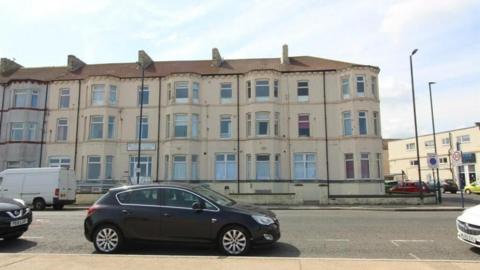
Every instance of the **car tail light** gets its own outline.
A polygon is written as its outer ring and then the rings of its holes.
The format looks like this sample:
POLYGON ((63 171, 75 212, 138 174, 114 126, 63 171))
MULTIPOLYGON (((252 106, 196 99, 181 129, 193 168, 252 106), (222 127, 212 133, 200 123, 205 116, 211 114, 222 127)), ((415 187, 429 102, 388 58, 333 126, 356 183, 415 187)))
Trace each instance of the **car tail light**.
POLYGON ((54 196, 58 197, 59 195, 59 188, 56 188, 54 191, 54 196))
POLYGON ((87 216, 91 216, 98 208, 98 206, 96 205, 94 205, 90 207, 87 209, 87 216))

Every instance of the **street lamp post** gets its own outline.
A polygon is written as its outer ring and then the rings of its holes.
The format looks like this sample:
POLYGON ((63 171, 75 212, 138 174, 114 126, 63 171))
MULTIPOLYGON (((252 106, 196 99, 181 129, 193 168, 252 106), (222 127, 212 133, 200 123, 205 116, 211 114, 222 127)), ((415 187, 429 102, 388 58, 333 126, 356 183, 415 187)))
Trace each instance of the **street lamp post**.
POLYGON ((138 142, 136 172, 136 181, 138 185, 140 183, 141 165, 140 158, 141 160, 141 150, 142 130, 143 106, 144 86, 144 78, 145 68, 143 64, 139 62, 139 67, 140 67, 142 71, 141 75, 141 85, 139 103, 140 101, 140 114, 138 122, 138 142))
POLYGON ((420 197, 423 201, 423 187, 421 177, 420 157, 419 152, 418 131, 417 125, 416 108, 416 106, 414 84, 413 68, 412 59, 413 55, 418 51, 418 49, 414 49, 410 55, 410 63, 411 83, 412 92, 413 106, 414 117, 415 135, 416 144, 417 164, 418 173, 419 181, 420 197))
MULTIPOLYGON (((428 83, 429 87, 430 107, 431 107, 431 118, 432 122, 433 138, 435 155, 437 155, 437 154, 436 133, 435 128, 434 114, 432 97, 432 93, 431 86, 437 82, 430 82, 428 83)), ((442 201, 440 187, 440 181, 438 163, 437 166, 436 171, 437 181, 436 181, 438 196, 438 202, 441 203, 442 201)))

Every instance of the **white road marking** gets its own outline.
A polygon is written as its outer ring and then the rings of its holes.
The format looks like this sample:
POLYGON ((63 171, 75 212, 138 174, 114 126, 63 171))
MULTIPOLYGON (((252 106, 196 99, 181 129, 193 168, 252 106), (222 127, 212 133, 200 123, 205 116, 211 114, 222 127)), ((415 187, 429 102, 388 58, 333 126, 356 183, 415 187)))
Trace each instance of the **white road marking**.
POLYGON ((310 238, 312 239, 308 239, 308 241, 317 241, 332 242, 350 242, 350 240, 348 239, 318 239, 310 238))
POLYGON ((20 239, 42 239, 45 237, 41 236, 24 236, 20 237, 20 239))
POLYGON ((419 240, 413 239, 411 240, 390 240, 391 243, 396 246, 399 247, 400 245, 399 243, 411 242, 412 243, 431 243, 435 241, 433 240, 419 240))
POLYGON ((410 256, 417 260, 420 260, 420 258, 412 253, 409 253, 410 256))

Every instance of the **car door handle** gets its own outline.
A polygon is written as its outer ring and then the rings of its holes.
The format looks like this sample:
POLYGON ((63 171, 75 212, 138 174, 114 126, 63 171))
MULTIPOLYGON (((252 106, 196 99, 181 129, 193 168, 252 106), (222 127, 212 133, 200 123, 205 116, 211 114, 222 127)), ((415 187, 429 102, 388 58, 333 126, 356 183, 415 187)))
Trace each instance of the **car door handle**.
POLYGON ((120 211, 124 214, 129 214, 131 213, 127 210, 124 209, 120 211))
POLYGON ((173 215, 169 213, 164 213, 163 216, 166 217, 170 217, 173 215))

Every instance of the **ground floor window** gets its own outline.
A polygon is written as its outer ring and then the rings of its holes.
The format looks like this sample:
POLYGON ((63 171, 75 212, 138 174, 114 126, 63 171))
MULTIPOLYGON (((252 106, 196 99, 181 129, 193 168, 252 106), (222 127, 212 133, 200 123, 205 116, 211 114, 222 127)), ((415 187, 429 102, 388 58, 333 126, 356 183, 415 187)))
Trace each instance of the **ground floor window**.
POLYGON ((69 157, 53 156, 49 158, 49 167, 60 167, 68 169, 70 169, 70 159, 69 157))
POLYGON ((345 156, 345 169, 346 179, 352 179, 355 177, 354 168, 354 157, 353 153, 346 153, 345 156))
POLYGON ((187 168, 186 155, 175 155, 173 158, 173 179, 176 180, 185 180, 187 177, 187 168))
MULTIPOLYGON (((151 180, 152 158, 153 157, 147 156, 141 156, 140 159, 140 178, 138 182, 139 184, 142 183, 149 183, 151 180)), ((138 160, 137 156, 130 156, 129 159, 129 174, 131 182, 132 183, 137 183, 136 175, 137 161, 138 160)))
POLYGON ((192 155, 192 161, 191 159, 192 164, 191 169, 191 180, 198 180, 199 178, 199 170, 198 159, 198 155, 192 155))
POLYGON ((364 178, 370 178, 370 166, 369 153, 361 153, 361 177, 364 178))
POLYGON ((257 155, 256 156, 256 179, 259 180, 270 179, 270 155, 268 154, 259 154, 257 155))
POLYGON ((295 153, 294 156, 294 173, 295 179, 315 179, 316 177, 316 155, 313 153, 295 153))
POLYGON ((101 157, 99 156, 88 156, 87 159, 87 179, 90 180, 96 180, 100 179, 101 167, 101 157))
POLYGON ((220 153, 215 155, 215 175, 217 180, 234 180, 236 176, 236 158, 235 154, 231 153, 220 153))

